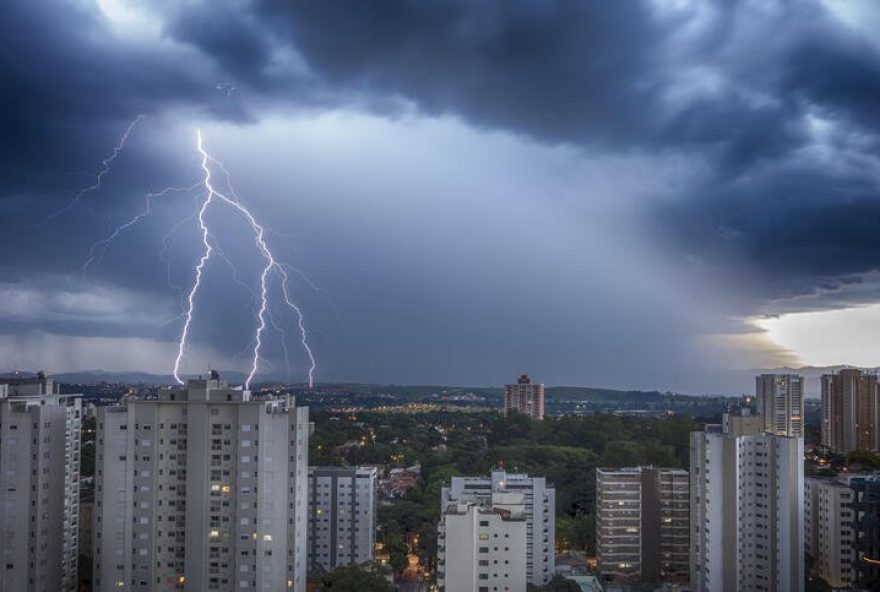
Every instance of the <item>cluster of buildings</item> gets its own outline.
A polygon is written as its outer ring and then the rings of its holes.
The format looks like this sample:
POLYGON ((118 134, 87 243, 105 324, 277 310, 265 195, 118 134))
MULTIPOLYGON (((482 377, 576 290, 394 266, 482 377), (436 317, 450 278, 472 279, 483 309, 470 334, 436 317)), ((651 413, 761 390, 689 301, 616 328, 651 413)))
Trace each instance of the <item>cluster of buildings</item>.
POLYGON ((157 399, 131 399, 98 409, 93 500, 80 508, 80 463, 81 397, 59 393, 58 385, 44 375, 0 384, 0 592, 74 592, 77 588, 77 557, 92 555, 94 591, 244 590, 305 591, 308 572, 371 560, 375 544, 377 469, 308 467, 309 409, 296 406, 291 396, 256 398, 249 391, 230 387, 213 372, 208 379, 190 380, 184 388, 162 389, 157 399))
MULTIPOLYGON (((88 498, 81 498, 80 447, 83 412, 80 395, 63 394, 49 377, 9 380, 0 387, 0 592, 75 592, 79 556, 91 556, 94 591, 249 590, 306 590, 307 575, 374 559, 379 476, 376 467, 308 467, 309 416, 290 396, 256 396, 240 388, 231 388, 214 372, 206 379, 190 380, 184 387, 161 389, 157 398, 130 398, 96 410, 95 479, 88 498)), ((659 582, 693 592, 804 590, 806 582, 805 553, 814 572, 836 590, 867 589, 880 583, 880 476, 860 473, 808 479, 804 475, 804 380, 796 375, 757 376, 755 403, 724 414, 721 423, 690 434, 690 470, 649 467, 599 468, 596 472, 596 530, 598 570, 604 580, 622 585, 659 582)), ((485 477, 455 477, 441 490, 437 574, 439 588, 447 592, 524 591, 529 585, 544 586, 555 573, 555 489, 542 478, 498 470, 485 477)), ((880 449, 880 386, 875 375, 848 369, 822 378, 822 443, 834 452, 880 449)), ((543 388, 524 375, 505 390, 505 411, 543 418, 543 388)), ((399 471, 398 479, 411 479, 408 471, 399 471)))
MULTIPOLYGON (((721 423, 690 434, 690 471, 645 467, 597 469, 597 563, 604 578, 616 582, 664 582, 677 584, 693 592, 752 590, 772 592, 805 590, 805 554, 810 557, 814 573, 836 590, 877 589, 880 579, 880 476, 865 474, 819 479, 804 477, 804 379, 795 375, 762 375, 756 378, 755 410, 747 406, 724 415, 721 423)), ((822 378, 823 411, 822 442, 833 451, 878 450, 877 420, 880 398, 876 376, 853 370, 846 370, 822 378)))

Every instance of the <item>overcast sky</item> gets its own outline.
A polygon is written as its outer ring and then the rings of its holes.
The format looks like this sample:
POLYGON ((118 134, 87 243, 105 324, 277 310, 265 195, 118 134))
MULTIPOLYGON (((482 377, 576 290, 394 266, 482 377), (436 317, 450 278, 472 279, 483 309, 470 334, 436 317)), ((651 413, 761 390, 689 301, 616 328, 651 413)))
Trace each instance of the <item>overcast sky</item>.
MULTIPOLYGON (((0 4, 0 365, 9 369, 171 371, 183 325, 180 316, 202 249, 194 214, 205 197, 195 131, 201 129, 207 150, 226 165, 238 196, 267 227, 266 240, 277 257, 290 265, 291 295, 301 305, 318 365, 317 380, 487 385, 506 383, 525 370, 544 383, 732 393, 728 370, 803 364, 880 365, 874 338, 879 329, 880 165, 880 7, 870 0, 419 1, 121 0, 35 0, 0 4), (103 163, 137 115, 142 115, 96 190, 72 198, 95 182, 103 163), (147 194, 169 186, 192 188, 155 197, 149 214, 96 247, 146 206, 147 194)), ((255 327, 261 260, 248 226, 222 203, 206 212, 215 252, 205 269, 181 370, 248 369, 255 327)), ((265 334, 260 376, 288 373, 280 329, 286 330, 291 380, 304 380, 308 361, 300 345, 295 316, 281 305, 279 283, 269 278, 271 323, 265 334)))

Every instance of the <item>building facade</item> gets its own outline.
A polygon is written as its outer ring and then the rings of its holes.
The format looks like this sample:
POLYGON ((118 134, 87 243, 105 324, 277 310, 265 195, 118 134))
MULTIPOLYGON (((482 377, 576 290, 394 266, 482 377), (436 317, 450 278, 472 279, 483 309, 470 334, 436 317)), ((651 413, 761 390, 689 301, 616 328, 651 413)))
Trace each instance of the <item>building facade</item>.
POLYGON ((768 434, 763 431, 763 418, 725 414, 722 425, 707 425, 705 431, 692 432, 690 445, 691 465, 691 591, 696 592, 732 592, 740 590, 758 590, 768 592, 796 592, 804 589, 804 508, 803 439, 768 434))
POLYGON ((849 590, 854 583, 856 574, 853 521, 855 516, 852 507, 854 494, 847 479, 840 480, 832 478, 806 478, 805 483, 805 552, 813 559, 813 571, 835 590, 849 590))
POLYGON ((756 377, 756 394, 757 412, 764 420, 764 431, 778 436, 803 437, 804 399, 804 380, 802 376, 791 374, 764 374, 756 377))
MULTIPOLYGON (((515 494, 522 495, 523 514, 526 526, 526 543, 525 554, 518 560, 525 565, 527 583, 543 586, 553 576, 555 563, 555 489, 547 484, 544 478, 493 470, 491 477, 453 477, 449 486, 444 487, 441 492, 441 512, 453 505, 472 504, 485 509, 492 508, 502 494, 515 494)), ((445 554, 450 548, 450 540, 438 550, 438 561, 445 562, 445 554)))
POLYGON ((530 377, 526 374, 522 374, 518 379, 517 384, 505 386, 504 401, 504 411, 505 417, 512 412, 517 412, 526 415, 532 419, 541 420, 544 416, 544 384, 532 384, 530 377))
POLYGON ((79 486, 81 399, 79 395, 62 395, 54 382, 40 373, 37 378, 9 380, 0 385, 0 556, 0 592, 71 592, 77 590, 77 563, 79 551, 79 486))
POLYGON ((844 369, 835 374, 823 375, 821 379, 822 412, 821 443, 832 451, 844 454, 857 449, 877 451, 880 447, 880 435, 878 431, 880 407, 880 387, 877 375, 863 372, 857 369, 844 369))
POLYGON ((442 556, 438 560, 438 582, 443 592, 459 592, 524 591, 527 587, 527 576, 526 563, 523 559, 527 554, 528 526, 526 516, 524 493, 493 493, 491 503, 487 505, 473 502, 459 503, 450 503, 443 509, 439 529, 438 549, 443 548, 442 556))
POLYGON ((856 582, 861 589, 874 590, 880 589, 880 476, 851 477, 850 483, 853 493, 853 522, 854 542, 856 558, 856 582))
POLYGON ((375 547, 377 488, 377 467, 309 467, 309 509, 308 562, 310 570, 330 571, 338 566, 357 564, 373 560, 375 547))
POLYGON ((689 486, 688 472, 680 469, 668 469, 648 467, 597 468, 597 509, 596 520, 598 565, 603 578, 618 581, 647 582, 665 581, 684 582, 688 581, 690 522, 689 486))
POLYGON ((124 406, 100 408, 98 419, 94 521, 94 591, 123 589, 144 592, 183 590, 304 591, 307 565, 307 492, 308 409, 296 407, 292 397, 255 400, 249 391, 231 388, 213 372, 208 380, 190 380, 185 388, 160 390, 159 400, 129 400, 124 406))

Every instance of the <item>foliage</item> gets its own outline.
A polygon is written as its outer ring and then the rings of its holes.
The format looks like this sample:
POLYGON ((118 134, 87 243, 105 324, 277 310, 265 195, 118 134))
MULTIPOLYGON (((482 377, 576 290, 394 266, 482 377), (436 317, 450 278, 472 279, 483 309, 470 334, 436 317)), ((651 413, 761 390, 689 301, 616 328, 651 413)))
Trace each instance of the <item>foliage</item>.
POLYGON ((374 411, 349 414, 322 412, 315 418, 316 432, 313 439, 312 464, 377 464, 389 466, 421 465, 421 481, 400 500, 379 509, 378 540, 386 545, 394 571, 401 572, 407 565, 407 553, 417 553, 422 565, 433 565, 436 554, 436 530, 441 511, 440 502, 441 489, 455 475, 487 475, 494 467, 546 477, 556 490, 557 548, 595 552, 595 467, 650 465, 669 467, 687 467, 689 452, 689 433, 702 427, 693 417, 677 416, 650 418, 599 414, 550 418, 537 422, 517 413, 507 417, 488 411, 464 412, 432 410, 421 413, 385 412, 374 411), (331 456, 330 451, 348 442, 356 444, 331 456))
POLYGON ((319 590, 337 592, 393 592, 394 588, 378 573, 359 566, 343 566, 335 569, 321 579, 319 590))
POLYGON ((865 470, 880 470, 880 455, 866 450, 855 450, 850 452, 846 456, 846 461, 847 465, 860 464, 865 470))
POLYGON ((595 554, 596 535, 595 530, 595 516, 591 513, 578 513, 573 516, 567 514, 557 515, 556 520, 556 548, 558 552, 573 550, 584 551, 591 555, 595 554))
POLYGON ((81 478, 93 477, 95 469, 95 436, 96 422, 94 418, 85 418, 82 423, 81 434, 80 465, 80 470, 81 478))

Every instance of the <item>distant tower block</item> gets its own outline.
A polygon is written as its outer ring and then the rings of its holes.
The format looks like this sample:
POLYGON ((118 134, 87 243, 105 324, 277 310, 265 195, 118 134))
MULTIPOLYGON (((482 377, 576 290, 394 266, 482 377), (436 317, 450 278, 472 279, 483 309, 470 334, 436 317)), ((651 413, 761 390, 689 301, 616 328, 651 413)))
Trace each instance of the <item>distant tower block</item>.
POLYGON ((764 419, 764 431, 780 436, 795 437, 803 437, 804 398, 804 381, 802 376, 791 374, 763 374, 756 377, 756 396, 758 412, 764 419))
POLYGON ((516 385, 505 385, 504 408, 504 415, 508 417, 513 410, 528 416, 532 419, 539 420, 543 419, 544 415, 544 384, 532 384, 528 374, 521 374, 516 385))

